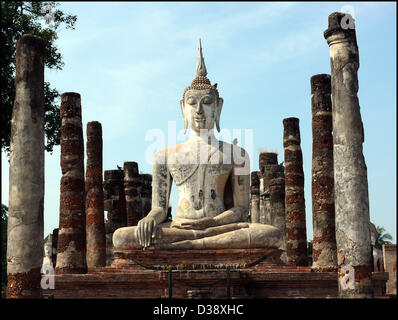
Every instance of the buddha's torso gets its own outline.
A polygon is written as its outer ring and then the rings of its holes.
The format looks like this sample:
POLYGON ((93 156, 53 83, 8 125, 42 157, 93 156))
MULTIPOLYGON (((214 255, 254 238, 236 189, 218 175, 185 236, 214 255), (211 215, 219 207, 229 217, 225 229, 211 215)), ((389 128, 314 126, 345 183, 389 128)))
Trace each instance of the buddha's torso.
POLYGON ((175 221, 188 219, 189 220, 194 220, 206 217, 214 217, 225 211, 224 196, 224 190, 229 177, 233 168, 231 156, 231 145, 225 142, 215 145, 200 144, 202 155, 202 159, 200 162, 199 149, 199 142, 189 142, 189 141, 172 148, 168 148, 169 154, 167 167, 178 189, 179 199, 179 204, 176 213, 175 221))

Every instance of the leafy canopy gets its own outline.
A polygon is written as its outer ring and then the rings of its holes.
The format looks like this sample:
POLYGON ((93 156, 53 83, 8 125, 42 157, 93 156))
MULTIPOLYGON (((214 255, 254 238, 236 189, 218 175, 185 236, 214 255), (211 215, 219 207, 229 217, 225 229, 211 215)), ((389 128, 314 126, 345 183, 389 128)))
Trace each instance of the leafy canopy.
MULTIPOLYGON (((17 40, 27 33, 37 35, 43 38, 46 46, 45 59, 45 66, 51 69, 61 70, 64 65, 61 54, 58 49, 55 43, 58 38, 57 32, 63 25, 68 29, 74 29, 77 18, 75 15, 67 14, 56 8, 59 4, 55 2, 45 2, 33 1, 29 2, 21 1, 15 1, 9 2, 1 1, 1 90, 0 94, 1 104, 0 124, 1 146, 2 150, 9 154, 12 110, 15 97, 15 86, 14 82, 15 72, 15 62, 16 46, 17 40)), ((59 145, 60 141, 60 133, 59 92, 54 88, 52 88, 49 82, 45 82, 44 86, 45 100, 45 128, 46 142, 45 149, 52 153, 54 145, 59 145)))

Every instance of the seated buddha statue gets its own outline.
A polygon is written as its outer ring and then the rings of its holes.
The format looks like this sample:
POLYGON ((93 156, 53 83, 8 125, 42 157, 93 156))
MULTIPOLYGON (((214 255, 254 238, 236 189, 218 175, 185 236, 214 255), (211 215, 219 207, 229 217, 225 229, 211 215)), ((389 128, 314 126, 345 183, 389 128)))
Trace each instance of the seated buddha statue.
POLYGON ((216 85, 212 85, 206 76, 207 72, 202 53, 201 44, 199 40, 199 55, 194 80, 184 91, 180 104, 184 122, 185 134, 189 126, 189 138, 183 143, 160 150, 155 154, 153 164, 152 199, 152 210, 137 225, 117 229, 113 236, 113 243, 116 250, 137 249, 157 250, 190 249, 225 249, 278 248, 281 240, 281 232, 273 226, 248 222, 249 208, 250 164, 247 152, 237 145, 217 140, 214 134, 214 124, 220 133, 220 116, 223 104, 216 85), (173 181, 177 185, 179 198, 175 218, 170 222, 166 222, 170 193, 173 181))

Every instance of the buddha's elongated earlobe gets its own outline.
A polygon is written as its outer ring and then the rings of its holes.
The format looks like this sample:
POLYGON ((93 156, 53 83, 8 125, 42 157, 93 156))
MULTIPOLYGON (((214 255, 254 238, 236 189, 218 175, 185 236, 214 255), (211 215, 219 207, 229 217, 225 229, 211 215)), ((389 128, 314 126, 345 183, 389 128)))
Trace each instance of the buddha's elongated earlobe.
POLYGON ((219 126, 220 120, 220 116, 223 104, 223 99, 221 98, 218 99, 217 113, 215 121, 216 121, 216 128, 219 133, 220 131, 220 124, 219 126))
POLYGON ((182 98, 180 101, 180 105, 181 109, 184 122, 184 133, 185 135, 188 127, 188 122, 185 115, 184 108, 184 102, 182 98))

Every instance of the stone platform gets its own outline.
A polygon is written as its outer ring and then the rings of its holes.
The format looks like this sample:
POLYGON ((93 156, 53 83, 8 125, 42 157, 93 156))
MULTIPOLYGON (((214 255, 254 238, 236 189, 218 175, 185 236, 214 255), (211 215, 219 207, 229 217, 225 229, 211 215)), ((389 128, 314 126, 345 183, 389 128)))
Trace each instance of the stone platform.
MULTIPOLYGON (((279 259, 280 251, 259 249, 249 250, 229 250, 155 251, 116 251, 114 265, 107 267, 90 269, 87 274, 69 274, 55 275, 55 289, 42 291, 45 295, 55 298, 168 298, 171 292, 172 298, 331 298, 336 298, 338 293, 337 280, 337 274, 333 272, 314 273, 310 267, 298 267, 281 265, 279 259)), ((388 277, 388 273, 373 273, 375 296, 381 296, 388 277)))

